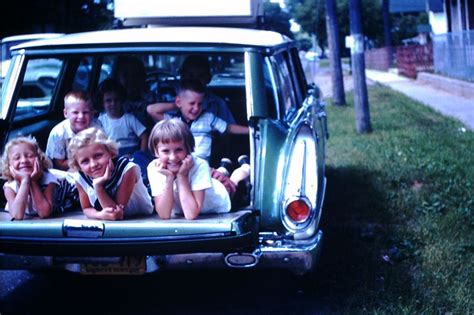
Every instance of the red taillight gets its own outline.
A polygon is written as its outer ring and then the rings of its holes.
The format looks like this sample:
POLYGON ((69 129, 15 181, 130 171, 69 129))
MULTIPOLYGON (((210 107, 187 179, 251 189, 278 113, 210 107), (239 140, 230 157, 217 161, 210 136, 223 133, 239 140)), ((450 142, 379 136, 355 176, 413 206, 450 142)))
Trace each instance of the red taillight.
POLYGON ((300 222, 305 221, 308 217, 310 213, 310 209, 308 204, 305 201, 301 200, 295 200, 291 202, 290 202, 286 208, 286 212, 289 218, 294 221, 296 222, 300 222))

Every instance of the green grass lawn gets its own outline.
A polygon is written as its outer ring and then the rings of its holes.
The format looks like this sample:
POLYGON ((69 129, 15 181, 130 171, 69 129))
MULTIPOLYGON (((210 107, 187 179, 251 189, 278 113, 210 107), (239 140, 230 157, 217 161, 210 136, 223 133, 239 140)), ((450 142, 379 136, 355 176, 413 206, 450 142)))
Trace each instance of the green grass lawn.
POLYGON ((443 116, 401 94, 380 86, 368 88, 373 133, 364 135, 356 134, 352 92, 347 95, 349 106, 339 107, 327 105, 329 136, 327 152, 327 195, 321 224, 325 233, 326 240, 319 270, 323 275, 318 286, 323 296, 328 288, 337 293, 326 296, 337 313, 408 314, 472 314, 474 310, 473 271, 474 233, 474 133, 460 129, 461 123, 443 116))

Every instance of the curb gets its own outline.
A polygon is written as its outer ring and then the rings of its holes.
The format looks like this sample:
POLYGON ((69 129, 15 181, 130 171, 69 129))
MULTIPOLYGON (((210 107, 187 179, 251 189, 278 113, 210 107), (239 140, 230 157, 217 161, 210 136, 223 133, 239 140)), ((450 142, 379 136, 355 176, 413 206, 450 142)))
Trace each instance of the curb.
POLYGON ((419 72, 417 76, 417 81, 434 86, 436 88, 441 89, 447 92, 462 96, 466 98, 470 98, 474 99, 474 83, 438 75, 432 73, 424 72, 419 72))

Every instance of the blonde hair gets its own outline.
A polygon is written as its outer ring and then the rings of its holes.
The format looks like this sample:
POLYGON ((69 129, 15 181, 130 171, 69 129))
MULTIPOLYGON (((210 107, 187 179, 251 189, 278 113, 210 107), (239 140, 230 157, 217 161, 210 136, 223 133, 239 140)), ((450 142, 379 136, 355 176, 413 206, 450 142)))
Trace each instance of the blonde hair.
POLYGON ((102 129, 96 127, 92 127, 84 130, 76 134, 71 140, 68 146, 68 161, 69 167, 76 171, 80 169, 76 159, 77 153, 80 149, 90 145, 97 144, 103 145, 110 154, 114 159, 118 154, 118 144, 113 140, 108 138, 106 134, 102 129))
POLYGON ((85 103, 89 106, 91 110, 93 110, 93 106, 92 101, 90 96, 86 91, 80 90, 74 90, 76 91, 71 91, 66 94, 64 98, 64 108, 67 109, 69 105, 69 104, 74 103, 79 101, 83 101, 85 103))
POLYGON ((7 143, 4 150, 0 163, 0 169, 2 174, 2 178, 8 180, 14 180, 12 173, 11 175, 10 166, 9 155, 13 147, 17 145, 24 144, 30 145, 38 158, 40 167, 44 170, 48 170, 52 165, 50 160, 40 148, 37 141, 34 137, 30 136, 18 136, 7 143))
POLYGON ((158 152, 157 147, 159 143, 166 143, 182 141, 184 142, 188 155, 194 151, 195 143, 194 138, 188 126, 184 122, 177 118, 167 120, 163 120, 157 123, 153 128, 150 135, 148 144, 150 152, 154 153, 155 156, 158 156, 158 152))

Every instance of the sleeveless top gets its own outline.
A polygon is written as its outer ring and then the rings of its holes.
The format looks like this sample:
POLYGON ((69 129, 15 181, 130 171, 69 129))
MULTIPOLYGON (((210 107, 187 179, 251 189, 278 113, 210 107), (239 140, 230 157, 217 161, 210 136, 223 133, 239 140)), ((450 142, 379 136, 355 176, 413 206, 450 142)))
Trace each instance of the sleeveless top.
MULTIPOLYGON (((117 191, 123 180, 125 174, 128 170, 135 172, 136 178, 136 182, 128 203, 124 206, 124 216, 127 217, 139 215, 149 215, 153 213, 153 207, 151 197, 148 192, 146 187, 143 182, 139 166, 125 157, 113 158, 114 169, 109 180, 106 183, 104 188, 110 197, 115 200, 117 191)), ((94 206, 95 209, 100 210, 102 209, 93 185, 93 178, 84 174, 83 172, 79 171, 74 174, 74 177, 76 184, 81 186, 88 196, 90 204, 94 206)))

